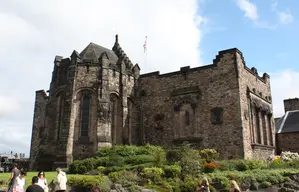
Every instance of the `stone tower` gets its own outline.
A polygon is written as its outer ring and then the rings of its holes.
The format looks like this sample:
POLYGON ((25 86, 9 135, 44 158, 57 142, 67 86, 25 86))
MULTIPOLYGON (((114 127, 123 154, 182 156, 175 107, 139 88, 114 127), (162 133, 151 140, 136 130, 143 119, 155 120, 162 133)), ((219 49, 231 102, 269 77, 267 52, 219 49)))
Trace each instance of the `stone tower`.
POLYGON ((47 170, 53 169, 56 167, 66 167, 75 159, 80 159, 91 155, 99 148, 105 146, 110 146, 113 144, 135 144, 139 142, 136 136, 136 112, 134 104, 134 90, 135 82, 139 75, 140 71, 138 64, 133 65, 120 46, 116 35, 115 43, 112 50, 91 43, 80 53, 74 50, 69 59, 58 56, 55 57, 51 83, 48 96, 44 90, 36 92, 36 98, 33 125, 31 151, 31 168, 47 170))

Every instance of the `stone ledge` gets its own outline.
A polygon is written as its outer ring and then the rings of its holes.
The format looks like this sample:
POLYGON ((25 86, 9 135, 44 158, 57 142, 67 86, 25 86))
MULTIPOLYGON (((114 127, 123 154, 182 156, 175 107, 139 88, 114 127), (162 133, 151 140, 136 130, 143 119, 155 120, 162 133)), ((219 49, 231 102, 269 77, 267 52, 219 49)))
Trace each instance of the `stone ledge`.
POLYGON ((271 150, 275 149, 275 147, 273 146, 266 145, 254 143, 255 144, 251 144, 253 150, 254 149, 258 149, 271 150))
POLYGON ((173 139, 173 144, 182 144, 183 142, 187 142, 193 144, 198 143, 202 143, 200 142, 204 139, 201 137, 180 137, 182 138, 173 139))

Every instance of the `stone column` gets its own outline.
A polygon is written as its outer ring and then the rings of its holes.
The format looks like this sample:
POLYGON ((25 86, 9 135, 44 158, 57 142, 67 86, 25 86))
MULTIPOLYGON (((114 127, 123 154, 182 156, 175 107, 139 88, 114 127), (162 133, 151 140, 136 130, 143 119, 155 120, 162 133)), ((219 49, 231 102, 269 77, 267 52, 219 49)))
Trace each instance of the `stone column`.
POLYGON ((103 101, 99 101, 98 105, 97 116, 97 135, 98 149, 102 147, 111 146, 112 146, 111 141, 111 118, 110 103, 108 102, 103 101))

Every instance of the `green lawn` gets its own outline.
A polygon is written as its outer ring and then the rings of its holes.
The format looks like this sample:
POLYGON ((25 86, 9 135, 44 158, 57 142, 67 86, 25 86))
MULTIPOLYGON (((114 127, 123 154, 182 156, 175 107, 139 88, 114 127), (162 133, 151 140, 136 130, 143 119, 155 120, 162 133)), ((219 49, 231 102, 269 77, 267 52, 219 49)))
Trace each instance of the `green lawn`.
MULTIPOLYGON (((37 176, 38 172, 28 172, 25 174, 27 174, 25 178, 26 178, 26 186, 25 188, 31 184, 31 180, 33 176, 37 176)), ((49 184, 55 177, 56 179, 57 172, 45 172, 46 178, 49 184)), ((7 181, 10 176, 10 173, 0 173, 0 182, 1 180, 5 180, 7 181)), ((71 176, 80 177, 80 175, 75 175, 67 174, 68 179, 71 176)))

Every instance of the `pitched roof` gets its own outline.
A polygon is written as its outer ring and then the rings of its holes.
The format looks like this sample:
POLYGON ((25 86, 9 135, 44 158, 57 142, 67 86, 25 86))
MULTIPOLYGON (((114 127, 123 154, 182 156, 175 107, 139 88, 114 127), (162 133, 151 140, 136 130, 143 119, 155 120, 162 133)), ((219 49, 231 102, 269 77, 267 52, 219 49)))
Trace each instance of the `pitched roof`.
POLYGON ((279 133, 297 132, 299 132, 299 110, 296 110, 292 111, 287 111, 284 116, 279 119, 276 123, 276 132, 279 133))
POLYGON ((118 59, 117 55, 113 52, 113 51, 101 46, 91 42, 79 55, 80 56, 82 60, 90 60, 96 62, 97 62, 102 53, 107 53, 108 58, 116 63, 118 59))

